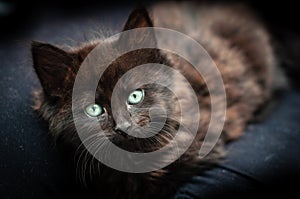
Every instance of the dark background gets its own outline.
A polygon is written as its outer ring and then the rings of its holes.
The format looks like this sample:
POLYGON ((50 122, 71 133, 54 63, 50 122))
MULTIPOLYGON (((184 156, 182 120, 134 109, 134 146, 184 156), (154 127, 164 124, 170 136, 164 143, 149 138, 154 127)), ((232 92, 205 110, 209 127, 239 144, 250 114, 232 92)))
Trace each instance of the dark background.
MULTIPOLYGON (((45 194, 49 198, 63 198, 74 195, 78 196, 77 187, 72 180, 60 156, 54 149, 46 137, 47 126, 37 118, 31 109, 32 101, 30 93, 40 85, 32 68, 30 49, 30 41, 35 40, 58 44, 77 45, 95 36, 98 29, 109 27, 111 30, 108 34, 120 31, 122 26, 131 10, 138 4, 148 5, 151 1, 133 1, 129 3, 125 2, 110 1, 110 3, 104 3, 89 0, 68 2, 63 0, 29 1, 21 0, 17 1, 9 0, 0 0, 0 110, 0 198, 45 198, 45 194)), ((256 0, 252 1, 232 1, 246 3, 259 15, 266 24, 273 36, 273 40, 278 54, 282 59, 281 64, 293 81, 293 86, 297 87, 300 78, 298 66, 300 57, 299 18, 300 13, 296 1, 288 0, 268 3, 256 0)))
MULTIPOLYGON (((158 1, 143 0, 125 1, 109 1, 103 2, 95 0, 74 1, 58 0, 46 0, 42 1, 32 0, 0 0, 0 42, 9 42, 13 40, 23 39, 26 34, 35 30, 37 24, 46 23, 50 23, 54 21, 58 21, 62 18, 72 19, 72 21, 80 20, 84 15, 87 19, 92 19, 96 23, 101 21, 96 21, 97 17, 102 16, 114 16, 114 22, 108 25, 114 28, 123 23, 130 10, 139 5, 147 6, 158 1), (48 18, 44 20, 40 18, 48 18)), ((300 49, 300 25, 299 21, 300 17, 299 7, 297 1, 290 0, 280 1, 242 0, 229 0, 225 1, 219 0, 206 0, 198 2, 205 2, 212 3, 216 2, 231 3, 242 3, 247 5, 264 21, 272 35, 276 46, 277 52, 282 58, 282 64, 287 70, 289 76, 299 83, 299 70, 294 68, 300 61, 300 53, 298 49, 300 49)), ((106 19, 102 21, 111 21, 106 19)), ((80 32, 89 32, 86 30, 80 32)), ((54 27, 58 29, 61 27, 54 27)), ((30 40, 31 38, 25 38, 30 40)))
MULTIPOLYGON (((31 23, 33 19, 39 16, 46 11, 51 12, 63 12, 67 15, 75 15, 80 16, 82 13, 94 10, 104 10, 108 11, 112 9, 127 7, 133 7, 137 5, 149 5, 158 1, 149 1, 145 0, 137 1, 109 1, 103 2, 95 0, 76 1, 56 0, 43 0, 45 1, 29 0, 25 1, 19 0, 1 0, 0 7, 1 26, 4 28, 0 32, 10 33, 13 31, 20 31, 21 26, 27 23, 31 23)), ((254 10, 277 32, 284 30, 294 31, 294 33, 299 33, 299 23, 297 23, 299 19, 299 10, 297 1, 290 0, 266 2, 258 0, 235 0, 221 1, 212 0, 208 1, 198 1, 201 2, 227 2, 225 3, 234 2, 243 3, 248 5, 254 10)))

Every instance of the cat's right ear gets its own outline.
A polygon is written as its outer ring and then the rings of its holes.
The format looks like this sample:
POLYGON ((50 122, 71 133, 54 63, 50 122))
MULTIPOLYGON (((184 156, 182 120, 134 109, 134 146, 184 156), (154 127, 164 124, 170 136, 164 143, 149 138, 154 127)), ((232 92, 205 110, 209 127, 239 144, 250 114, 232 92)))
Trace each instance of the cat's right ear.
POLYGON ((73 61, 72 56, 63 50, 52 45, 33 41, 31 45, 31 49, 33 61, 33 65, 39 79, 43 88, 44 92, 47 96, 54 97, 61 97, 64 92, 65 87, 64 83, 68 73, 70 71, 73 61))

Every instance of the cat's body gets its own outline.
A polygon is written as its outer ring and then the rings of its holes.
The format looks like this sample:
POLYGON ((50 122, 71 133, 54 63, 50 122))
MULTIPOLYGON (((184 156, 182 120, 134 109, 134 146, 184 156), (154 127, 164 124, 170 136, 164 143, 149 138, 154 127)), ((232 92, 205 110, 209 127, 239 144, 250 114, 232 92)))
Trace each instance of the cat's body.
MULTIPOLYGON (((74 157, 78 164, 73 167, 85 165, 85 168, 79 168, 81 177, 85 172, 84 180, 88 187, 106 198, 166 198, 172 196, 179 184, 187 180, 194 174, 200 174, 209 163, 214 162, 223 156, 222 146, 225 142, 236 139, 241 136, 246 124, 252 119, 254 114, 269 98, 276 84, 274 74, 276 63, 268 35, 262 25, 243 8, 238 6, 210 5, 197 5, 189 3, 178 4, 168 2, 151 7, 153 23, 144 10, 138 10, 132 13, 123 30, 128 30, 139 27, 158 26, 173 29, 188 35, 200 43, 208 52, 216 64, 223 78, 227 97, 227 107, 226 120, 222 136, 212 152, 205 158, 200 160, 197 153, 205 135, 211 116, 210 110, 211 106, 210 98, 204 81, 188 63, 174 55, 161 52, 155 50, 137 51, 120 58, 104 76, 97 91, 102 98, 98 102, 108 109, 110 105, 109 101, 111 93, 111 87, 122 74, 132 67, 149 62, 165 63, 180 71, 188 78, 197 95, 201 111, 200 129, 192 146, 179 160, 167 167, 153 172, 138 174, 124 173, 102 165, 98 162, 91 158, 80 159, 80 155, 88 153, 80 146, 81 142, 76 133, 73 122, 71 106, 72 88, 76 74, 83 60, 88 54, 100 41, 89 43, 68 53, 48 44, 34 43, 32 47, 34 65, 43 87, 43 92, 38 93, 36 108, 45 120, 49 122, 49 128, 58 145, 72 162, 74 157), (95 165, 100 167, 100 171, 96 169, 87 169, 86 165, 95 165), (101 101, 104 97, 108 100, 101 101)), ((153 88, 144 90, 151 94, 151 90, 157 92, 165 92, 161 89, 153 88)), ((169 123, 175 130, 177 124, 169 123)), ((115 121, 105 125, 115 125, 115 121)), ((182 46, 187 49, 190 46, 182 46)))
MULTIPOLYGON (((246 8, 241 5, 207 5, 198 7, 188 3, 175 4, 169 3, 165 3, 154 7, 153 16, 155 25, 172 29, 179 31, 188 35, 200 43, 207 51, 217 65, 222 75, 226 91, 228 104, 227 115, 227 122, 224 129, 230 139, 238 138, 241 134, 245 125, 251 118, 254 111, 267 100, 279 79, 275 80, 276 62, 273 50, 269 36, 262 24, 246 8)), ((175 60, 174 64, 179 70, 186 71, 182 66, 178 65, 175 60)), ((199 88, 201 88, 199 83, 204 81, 197 79, 199 88)))

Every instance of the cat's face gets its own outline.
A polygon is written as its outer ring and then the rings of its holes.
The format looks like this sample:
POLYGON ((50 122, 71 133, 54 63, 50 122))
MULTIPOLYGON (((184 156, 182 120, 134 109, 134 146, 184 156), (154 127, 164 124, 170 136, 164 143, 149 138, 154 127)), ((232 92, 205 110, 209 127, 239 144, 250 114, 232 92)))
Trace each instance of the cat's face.
POLYGON ((130 52, 120 57, 110 65, 101 78, 97 87, 95 94, 95 102, 85 102, 85 97, 80 97, 79 103, 84 105, 77 105, 76 111, 81 122, 80 126, 85 126, 88 124, 95 128, 87 128, 90 130, 89 134, 97 134, 100 129, 95 126, 100 125, 102 131, 115 143, 124 149, 132 151, 136 150, 143 151, 148 151, 156 149, 166 142, 158 141, 157 145, 149 144, 149 140, 142 140, 159 132, 162 125, 168 125, 168 134, 172 135, 176 130, 179 123, 175 120, 178 108, 176 97, 170 89, 173 87, 173 75, 164 68, 159 65, 151 65, 140 67, 144 64, 151 63, 166 63, 165 57, 159 55, 159 51, 146 49, 130 52), (161 79, 168 84, 169 88, 155 83, 141 83, 150 78, 153 79, 161 79), (135 143, 140 142, 140 148, 137 149, 135 143), (97 123, 92 123, 90 119, 96 119, 97 123), (134 60, 135 56, 140 59, 134 60), (156 74, 160 74, 159 78, 156 74))
MULTIPOLYGON (((157 84, 146 84, 138 86, 136 83, 150 77, 162 79, 171 87, 175 87, 172 73, 167 73, 165 69, 154 66, 146 72, 142 70, 136 70, 127 77, 122 79, 125 73, 137 66, 150 63, 164 64, 168 65, 166 58, 156 49, 141 49, 124 54, 115 60, 105 71, 100 80, 94 96, 95 96, 94 103, 85 103, 84 106, 78 106, 77 109, 80 113, 81 120, 83 118, 83 128, 87 135, 96 135, 101 131, 120 147, 130 151, 152 151, 168 143, 178 127, 178 103, 176 97, 170 89, 157 84), (153 138, 143 139, 141 134, 146 133, 144 128, 148 129, 147 132, 154 135, 157 131, 162 131, 153 138), (155 125, 150 125, 157 123, 164 122, 161 130, 155 125), (141 135, 140 138, 136 138, 130 135, 141 135)), ((34 66, 43 88, 43 98, 40 105, 39 110, 45 119, 49 121, 50 129, 55 136, 60 137, 65 137, 68 141, 77 139, 74 123, 76 119, 72 113, 72 91, 76 75, 83 61, 96 45, 105 45, 99 41, 98 43, 85 45, 84 47, 68 52, 48 44, 37 43, 33 43, 32 48, 34 66)), ((123 29, 127 30, 140 27, 148 27, 153 25, 147 13, 138 12, 132 13, 123 29)), ((85 101, 85 96, 82 96, 80 100, 85 101)), ((116 41, 110 41, 113 47, 116 41)))

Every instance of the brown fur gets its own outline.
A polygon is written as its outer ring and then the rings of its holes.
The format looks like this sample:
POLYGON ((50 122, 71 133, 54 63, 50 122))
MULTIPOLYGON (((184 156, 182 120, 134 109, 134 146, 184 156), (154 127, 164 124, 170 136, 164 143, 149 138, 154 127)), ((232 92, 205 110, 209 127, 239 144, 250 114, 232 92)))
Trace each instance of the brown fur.
MULTIPOLYGON (((89 170, 85 168, 80 169, 80 175, 84 174, 93 177, 82 178, 83 182, 103 196, 109 198, 151 198, 156 197, 163 198, 170 197, 181 183, 188 179, 193 174, 200 173, 210 164, 221 158, 225 152, 222 150, 224 142, 236 139, 241 136, 246 125, 253 117, 254 112, 262 106, 270 97, 275 80, 273 76, 276 64, 268 34, 259 21, 243 8, 238 6, 210 5, 204 5, 200 6, 189 3, 168 3, 157 4, 151 8, 154 26, 160 26, 177 30, 192 37, 203 45, 213 59, 221 73, 225 86, 228 105, 225 125, 223 134, 213 151, 205 159, 198 159, 198 153, 210 120, 210 97, 203 79, 186 61, 172 54, 153 49, 139 50, 129 53, 118 58, 105 73, 99 82, 99 86, 97 90, 99 102, 108 109, 108 114, 112 114, 109 108, 112 89, 119 78, 129 69, 142 64, 151 62, 167 64, 180 71, 187 77, 196 91, 201 111, 200 129, 194 142, 187 152, 178 160, 169 166, 154 172, 139 174, 131 174, 116 171, 100 164, 88 155, 85 159, 80 159, 80 155, 88 153, 81 144, 74 126, 71 105, 72 88, 76 74, 83 60, 96 45, 101 44, 101 40, 91 44, 87 44, 70 52, 66 52, 48 44, 33 42, 32 47, 34 66, 43 87, 43 91, 37 92, 35 108, 49 124, 49 128, 58 145, 71 161, 75 155, 75 161, 82 167, 90 164, 93 169, 89 170), (100 166, 100 171, 94 168, 100 166)), ((145 10, 140 9, 133 12, 124 26, 124 30, 140 27, 152 26, 152 22, 145 10)), ((162 146, 145 145, 139 148, 136 143, 117 137, 113 140, 124 148, 131 151, 151 151, 162 146)), ((169 104, 163 97, 174 98, 167 91, 160 88, 151 88, 154 92, 147 103, 151 104, 158 94, 163 99, 161 103, 169 104)), ((178 124, 172 120, 166 121, 171 127, 167 130, 171 133, 176 130, 178 124)), ((116 124, 112 118, 103 128, 110 129, 116 124)), ((170 107, 172 114, 176 115, 176 103, 170 107)), ((170 78, 180 86, 180 79, 170 78)), ((189 119, 194 119, 192 114, 189 119)))

